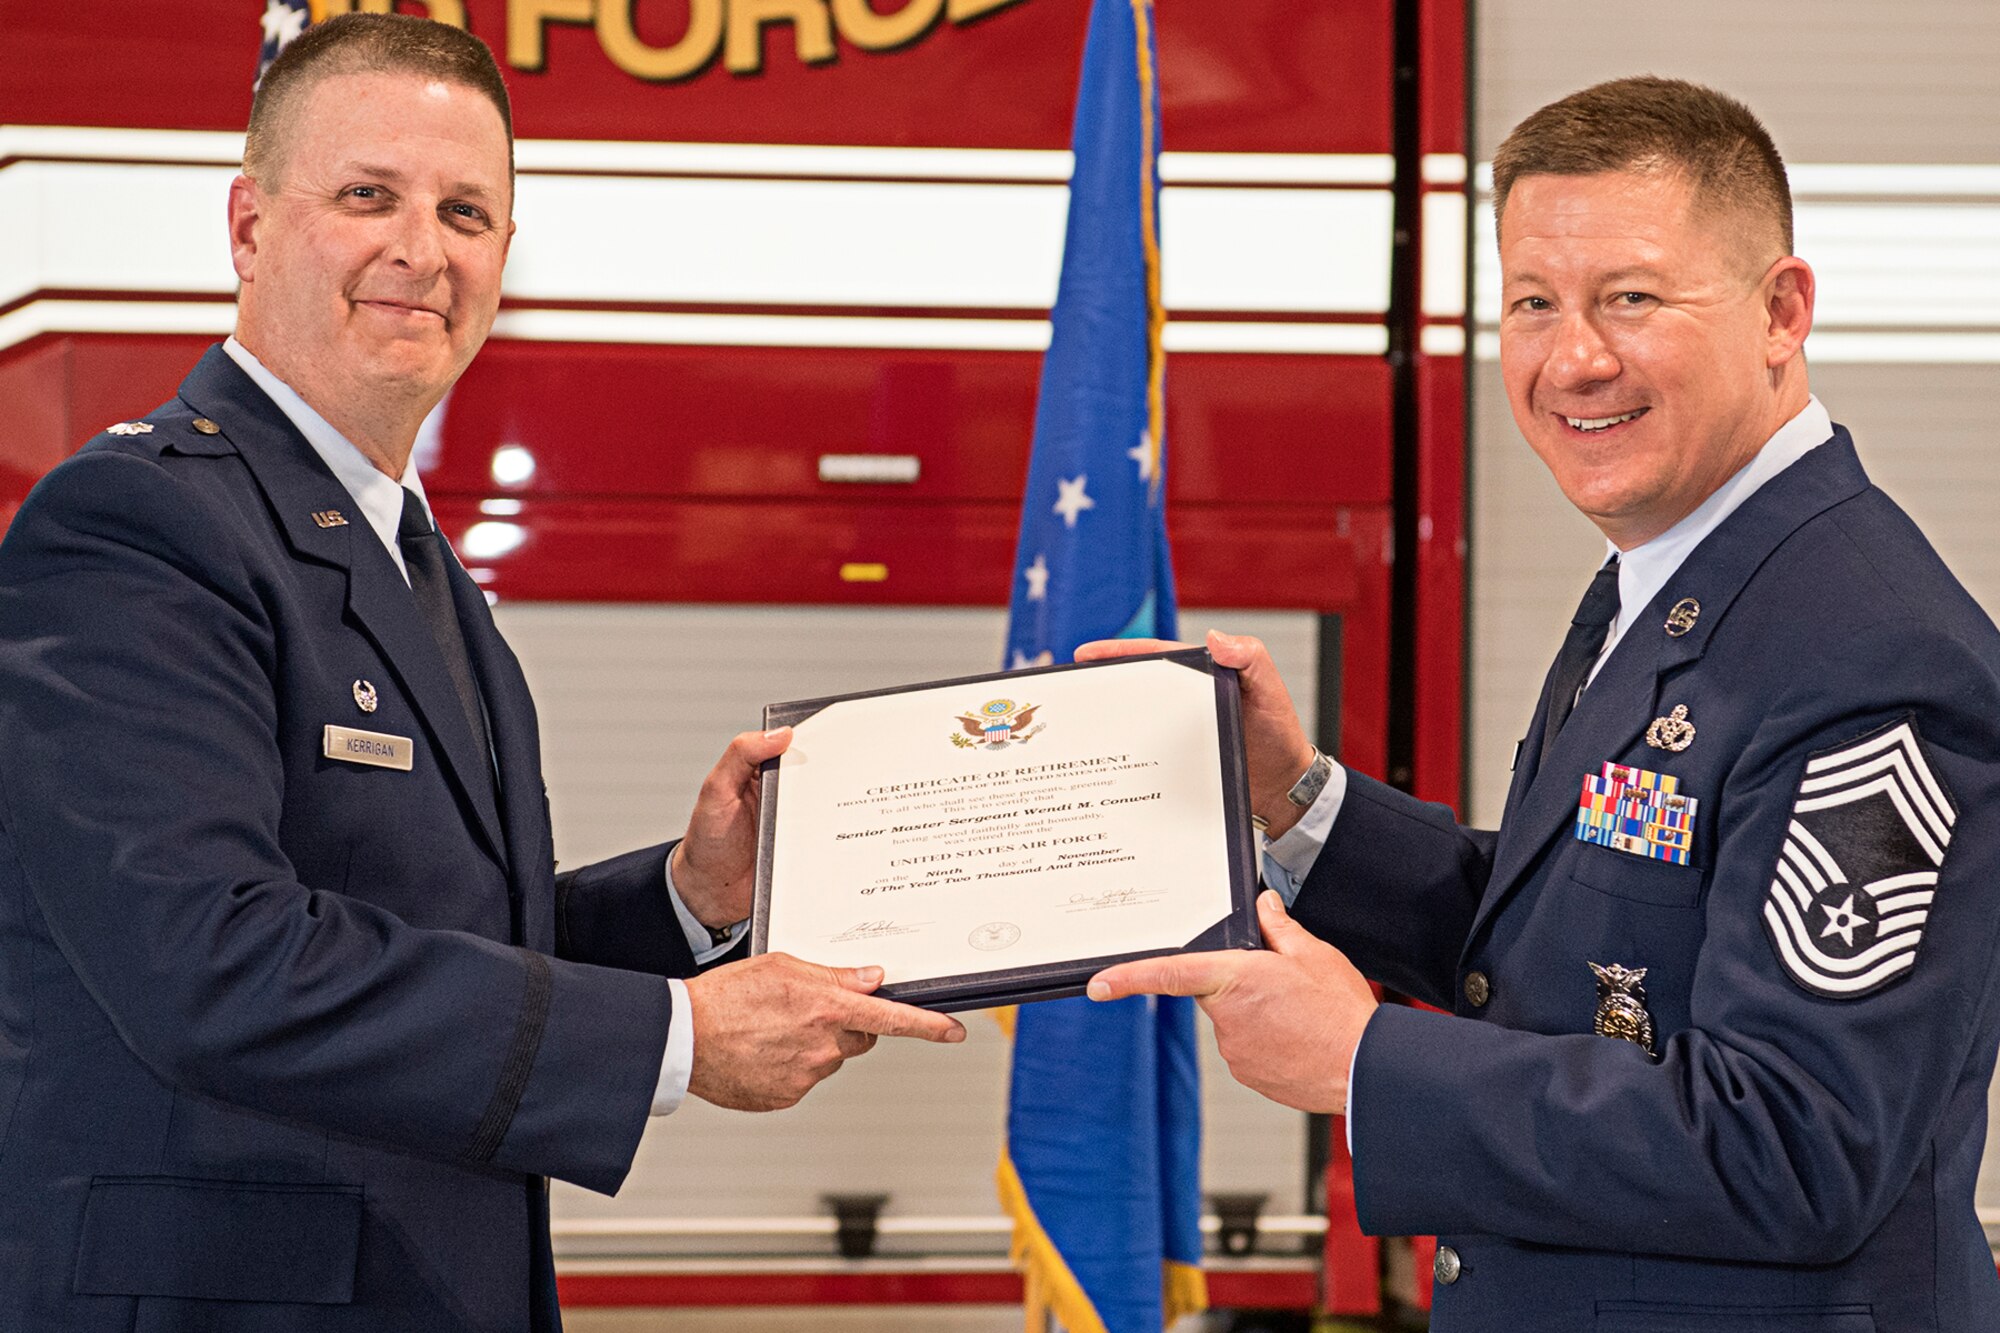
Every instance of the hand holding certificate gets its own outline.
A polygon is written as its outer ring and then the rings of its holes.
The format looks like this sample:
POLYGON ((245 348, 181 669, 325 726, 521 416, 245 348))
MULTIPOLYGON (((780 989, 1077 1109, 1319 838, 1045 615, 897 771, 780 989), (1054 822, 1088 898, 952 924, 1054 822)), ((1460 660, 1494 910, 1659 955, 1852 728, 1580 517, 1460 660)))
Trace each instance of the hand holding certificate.
POLYGON ((881 965, 887 973, 881 996, 945 1011, 1080 993, 1093 972, 1118 961, 1192 949, 1255 948, 1259 940, 1252 903, 1255 881, 1235 678, 1200 649, 938 683, 767 708, 766 726, 794 726, 790 750, 765 768, 753 952, 781 951, 833 966, 881 965))

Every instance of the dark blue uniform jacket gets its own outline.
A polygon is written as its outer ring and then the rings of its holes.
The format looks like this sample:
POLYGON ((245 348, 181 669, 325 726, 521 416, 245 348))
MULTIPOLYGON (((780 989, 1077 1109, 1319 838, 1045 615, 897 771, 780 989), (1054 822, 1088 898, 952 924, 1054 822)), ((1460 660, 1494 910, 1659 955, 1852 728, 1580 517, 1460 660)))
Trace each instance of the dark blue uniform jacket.
POLYGON ((661 882, 666 847, 555 876, 535 714, 523 677, 474 584, 454 565, 453 590, 490 722, 498 772, 479 747, 411 591, 345 491, 269 399, 216 348, 139 431, 99 437, 37 485, 0 545, 0 1330, 253 1330, 550 1330, 556 1323, 544 1176, 610 1192, 624 1177, 647 1117, 670 1019, 669 976, 694 968, 661 882), (324 758, 327 725, 409 738, 409 772, 324 758))
POLYGON ((1437 1333, 1844 1333, 2000 1330, 2000 1282, 1973 1209, 2000 1013, 2000 637, 1903 513, 1866 479, 1844 430, 1768 483, 1703 541, 1616 646, 1541 766, 1539 734, 1526 738, 1498 835, 1460 827, 1451 814, 1358 776, 1294 910, 1371 975, 1448 1012, 1387 1007, 1372 1020, 1359 1049, 1353 1106, 1358 1208, 1374 1233, 1438 1233, 1461 1261, 1454 1281, 1435 1288, 1437 1333), (1573 833, 1584 780, 1611 760, 1669 776, 1698 803, 1686 865, 1580 841, 1573 833), (1590 964, 1640 969, 1657 1053, 1594 1032, 1600 996, 1590 964), (1680 752, 1648 743, 1649 725, 1682 704, 1696 734, 1680 752), (1669 612, 1686 598, 1699 605, 1691 629, 1668 633, 1669 612))

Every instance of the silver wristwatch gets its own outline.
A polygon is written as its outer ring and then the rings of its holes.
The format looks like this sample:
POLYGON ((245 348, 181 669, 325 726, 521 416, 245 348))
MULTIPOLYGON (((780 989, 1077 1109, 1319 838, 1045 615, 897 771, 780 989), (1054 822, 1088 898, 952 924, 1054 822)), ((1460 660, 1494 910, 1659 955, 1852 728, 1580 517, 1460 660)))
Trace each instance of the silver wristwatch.
POLYGON ((1287 792, 1287 798, 1295 807, 1308 808, 1315 802, 1331 778, 1333 770, 1333 761, 1315 747, 1313 759, 1305 772, 1287 792))
MULTIPOLYGON (((1324 790, 1333 773, 1333 761, 1314 746, 1314 756, 1304 773, 1286 793, 1287 800, 1297 808, 1309 808, 1324 790)), ((1252 814, 1252 824, 1261 832, 1268 830, 1268 821, 1261 816, 1252 814)))

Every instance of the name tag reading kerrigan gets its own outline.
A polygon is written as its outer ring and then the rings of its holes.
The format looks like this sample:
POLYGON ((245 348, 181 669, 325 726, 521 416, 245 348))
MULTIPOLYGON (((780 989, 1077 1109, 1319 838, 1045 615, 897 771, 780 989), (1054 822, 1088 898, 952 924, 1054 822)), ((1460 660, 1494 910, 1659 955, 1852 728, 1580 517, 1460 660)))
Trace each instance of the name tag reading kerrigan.
POLYGON ((410 772, 413 766, 413 739, 332 725, 324 727, 323 753, 326 758, 410 772))

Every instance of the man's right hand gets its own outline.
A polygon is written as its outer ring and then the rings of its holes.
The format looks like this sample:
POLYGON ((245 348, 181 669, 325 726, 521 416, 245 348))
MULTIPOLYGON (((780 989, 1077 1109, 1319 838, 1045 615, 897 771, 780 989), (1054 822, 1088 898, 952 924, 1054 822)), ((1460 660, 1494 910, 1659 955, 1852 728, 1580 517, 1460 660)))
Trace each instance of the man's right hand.
POLYGON ((836 969, 773 953, 712 969, 686 981, 694 1025, 694 1056, 689 1092, 717 1105, 737 1110, 766 1111, 791 1107, 844 1062, 871 1049, 879 1035, 918 1037, 943 1044, 964 1041, 965 1028, 948 1016, 880 999, 870 994, 883 980, 881 968, 836 969))
MULTIPOLYGON (((1257 638, 1210 631, 1205 644, 1216 662, 1239 672, 1252 811, 1268 820, 1267 836, 1274 840, 1292 827, 1304 813, 1285 797, 1312 764, 1314 747, 1304 734, 1288 692, 1265 646, 1257 638)), ((1076 649, 1075 660, 1081 662, 1186 648, 1194 645, 1149 639, 1120 639, 1089 642, 1076 649)))

